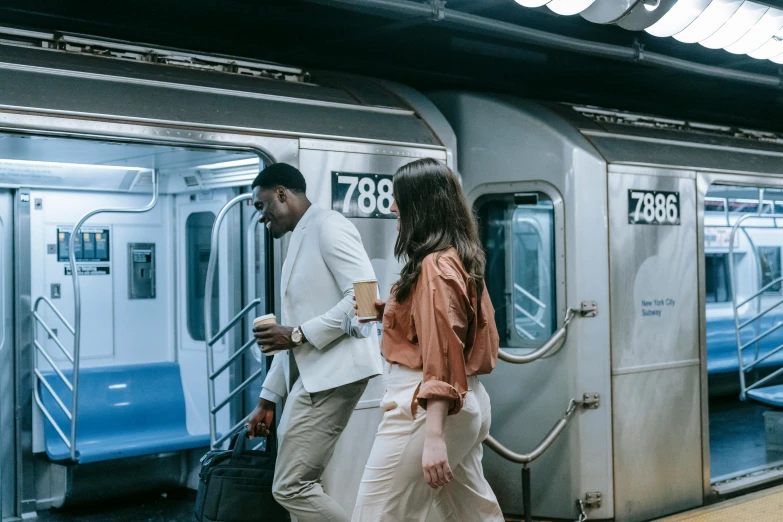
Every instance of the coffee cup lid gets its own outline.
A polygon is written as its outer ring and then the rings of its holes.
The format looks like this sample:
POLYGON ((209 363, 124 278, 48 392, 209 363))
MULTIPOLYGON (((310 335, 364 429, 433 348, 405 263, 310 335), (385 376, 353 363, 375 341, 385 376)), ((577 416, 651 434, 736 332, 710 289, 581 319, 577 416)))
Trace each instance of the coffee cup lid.
POLYGON ((255 323, 260 321, 265 320, 272 318, 276 318, 275 314, 267 314, 259 317, 257 317, 252 321, 255 323))

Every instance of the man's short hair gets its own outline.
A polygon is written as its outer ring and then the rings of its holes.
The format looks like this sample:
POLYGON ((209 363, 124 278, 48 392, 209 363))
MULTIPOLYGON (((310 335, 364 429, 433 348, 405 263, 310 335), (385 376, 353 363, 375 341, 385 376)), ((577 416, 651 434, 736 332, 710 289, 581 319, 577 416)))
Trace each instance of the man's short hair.
POLYGON ((306 182, 304 177, 298 169, 286 163, 276 163, 268 166, 259 173, 252 184, 252 188, 260 187, 263 190, 274 189, 281 186, 295 193, 306 193, 306 182))

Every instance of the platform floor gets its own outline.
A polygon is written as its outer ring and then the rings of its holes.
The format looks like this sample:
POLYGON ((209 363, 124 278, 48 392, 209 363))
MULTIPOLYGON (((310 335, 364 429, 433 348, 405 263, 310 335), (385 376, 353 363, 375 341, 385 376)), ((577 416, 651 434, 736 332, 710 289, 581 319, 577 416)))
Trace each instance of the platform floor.
POLYGON ((668 517, 658 520, 658 522, 780 522, 783 518, 783 486, 777 487, 757 492, 678 515, 668 517))

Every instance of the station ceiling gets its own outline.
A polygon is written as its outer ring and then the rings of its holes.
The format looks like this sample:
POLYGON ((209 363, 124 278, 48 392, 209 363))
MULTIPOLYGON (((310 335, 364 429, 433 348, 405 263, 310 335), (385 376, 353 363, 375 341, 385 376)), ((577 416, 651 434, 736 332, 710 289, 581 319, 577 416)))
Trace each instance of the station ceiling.
MULTIPOLYGON (((511 0, 448 0, 442 12, 423 0, 378 0, 375 6, 357 6, 357 2, 338 0, 135 0, 127 3, 90 0, 3 0, 0 4, 0 25, 72 33, 271 61, 311 69, 341 70, 404 82, 422 90, 452 88, 499 92, 534 98, 588 104, 673 117, 783 131, 783 65, 640 32, 626 30, 618 26, 591 23, 580 16, 560 16, 545 7, 527 8, 511 0), (702 73, 652 63, 644 58, 651 55, 669 57, 701 67, 702 73), (607 57, 588 49, 599 43, 626 50, 624 57, 607 57), (507 30, 493 30, 494 21, 523 29, 537 38, 521 37, 507 30), (456 22, 459 14, 468 14, 480 23, 468 26, 456 22), (728 79, 720 77, 713 68, 727 69, 735 77, 728 79), (396 4, 427 9, 402 12, 396 4), (587 42, 583 49, 574 49, 579 42, 587 42), (765 78, 767 82, 747 81, 752 78, 765 78)), ((783 7, 783 0, 762 0, 766 5, 783 7)), ((631 4, 638 0, 615 0, 631 4)))

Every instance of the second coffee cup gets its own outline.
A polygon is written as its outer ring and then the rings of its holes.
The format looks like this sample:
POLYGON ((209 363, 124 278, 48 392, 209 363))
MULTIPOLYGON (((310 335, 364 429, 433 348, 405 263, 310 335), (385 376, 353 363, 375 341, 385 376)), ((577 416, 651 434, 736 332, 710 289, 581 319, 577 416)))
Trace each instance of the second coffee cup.
MULTIPOLYGON (((258 317, 253 320, 253 325, 254 327, 265 324, 276 324, 276 318, 275 314, 267 314, 262 316, 258 317)), ((276 350, 269 352, 260 352, 267 356, 271 356, 283 350, 276 350)))

